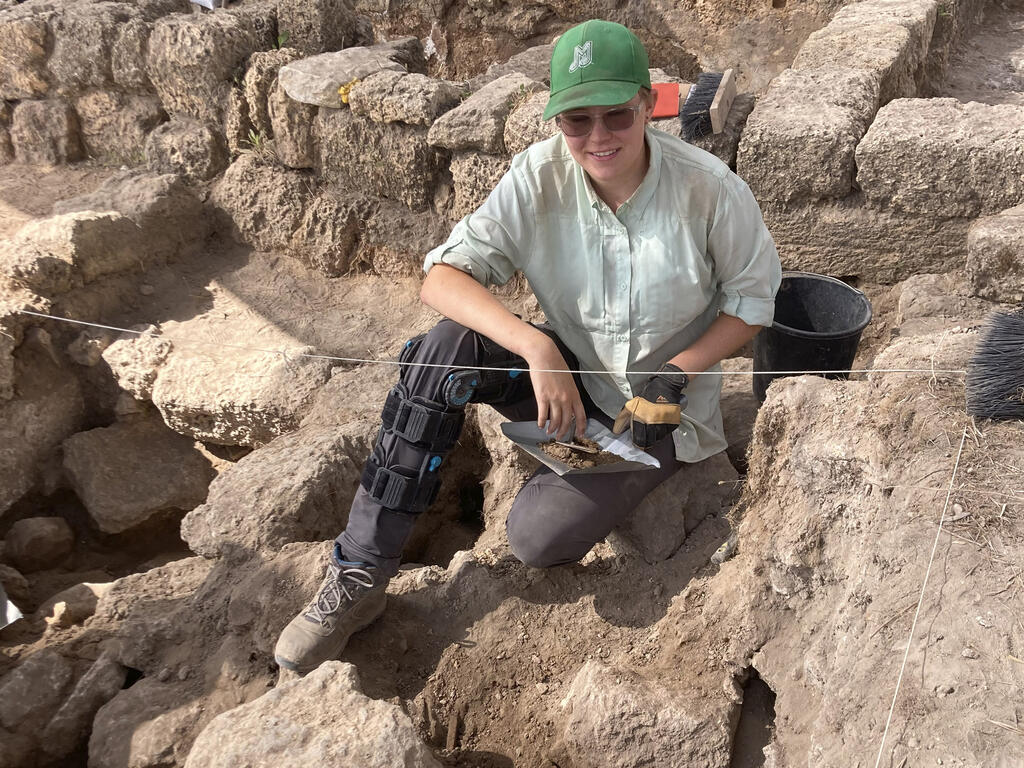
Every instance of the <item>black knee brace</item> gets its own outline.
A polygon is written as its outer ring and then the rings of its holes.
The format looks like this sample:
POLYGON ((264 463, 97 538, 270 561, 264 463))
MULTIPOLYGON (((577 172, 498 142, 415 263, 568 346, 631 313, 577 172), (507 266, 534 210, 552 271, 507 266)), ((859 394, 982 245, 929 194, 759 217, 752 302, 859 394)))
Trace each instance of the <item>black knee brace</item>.
POLYGON ((471 402, 498 405, 514 402, 524 396, 529 385, 528 376, 524 375, 528 369, 525 360, 481 336, 484 353, 480 369, 470 368, 454 370, 448 374, 442 388, 442 400, 452 407, 461 407, 471 402), (485 370, 493 367, 500 370, 485 370))
POLYGON ((382 425, 372 454, 368 459, 360 482, 373 500, 387 508, 413 513, 425 511, 435 499, 440 486, 439 468, 445 455, 455 444, 461 431, 465 416, 463 409, 451 409, 420 397, 410 398, 404 385, 399 382, 388 394, 382 415, 382 425), (385 458, 381 449, 384 436, 389 433, 417 448, 416 455, 423 455, 418 466, 384 466, 385 458))

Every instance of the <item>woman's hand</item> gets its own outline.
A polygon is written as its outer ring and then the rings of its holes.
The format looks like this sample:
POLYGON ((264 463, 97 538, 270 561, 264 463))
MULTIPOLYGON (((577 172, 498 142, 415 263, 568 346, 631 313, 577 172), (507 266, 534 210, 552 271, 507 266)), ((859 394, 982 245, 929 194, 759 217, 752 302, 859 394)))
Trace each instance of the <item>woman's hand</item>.
POLYGON ((573 430, 576 438, 583 439, 587 419, 584 407, 573 377, 555 343, 544 333, 540 333, 524 356, 530 368, 530 377, 537 405, 538 426, 550 434, 560 441, 573 430))

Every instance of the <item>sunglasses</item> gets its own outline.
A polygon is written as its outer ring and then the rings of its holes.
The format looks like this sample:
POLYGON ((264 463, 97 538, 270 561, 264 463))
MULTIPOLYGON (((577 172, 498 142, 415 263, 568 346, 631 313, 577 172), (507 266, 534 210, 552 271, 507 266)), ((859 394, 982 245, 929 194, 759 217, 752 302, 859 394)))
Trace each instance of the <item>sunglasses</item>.
MULTIPOLYGON (((565 136, 580 137, 588 135, 593 129, 596 117, 586 112, 570 112, 556 116, 555 121, 565 136)), ((631 106, 617 107, 600 114, 599 116, 607 130, 613 132, 626 130, 632 127, 639 112, 644 109, 643 103, 631 106)))

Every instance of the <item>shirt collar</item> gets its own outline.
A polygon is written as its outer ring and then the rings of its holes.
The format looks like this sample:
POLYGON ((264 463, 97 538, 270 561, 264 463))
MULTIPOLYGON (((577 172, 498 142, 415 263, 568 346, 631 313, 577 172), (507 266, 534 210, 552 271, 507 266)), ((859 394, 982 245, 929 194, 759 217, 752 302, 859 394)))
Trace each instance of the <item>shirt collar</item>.
MULTIPOLYGON (((652 199, 660 179, 662 160, 662 150, 660 144, 651 134, 649 126, 645 131, 645 139, 650 152, 648 169, 642 182, 632 195, 620 208, 618 213, 632 212, 637 215, 641 215, 652 199)), ((573 160, 577 182, 582 188, 589 206, 593 209, 605 204, 597 194, 581 166, 573 160)), ((568 155, 568 147, 565 150, 568 155)))

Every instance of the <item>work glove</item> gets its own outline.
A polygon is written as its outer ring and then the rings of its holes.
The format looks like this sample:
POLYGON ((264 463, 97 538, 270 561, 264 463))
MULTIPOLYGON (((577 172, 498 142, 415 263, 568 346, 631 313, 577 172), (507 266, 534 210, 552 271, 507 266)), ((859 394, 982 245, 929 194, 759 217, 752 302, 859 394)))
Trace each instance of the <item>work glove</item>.
POLYGON ((646 449, 652 446, 675 430, 680 424, 682 408, 686 405, 686 396, 682 393, 690 378, 676 365, 666 364, 649 378, 640 395, 629 400, 615 420, 612 431, 618 434, 624 432, 628 426, 631 430, 632 442, 638 447, 646 449))

